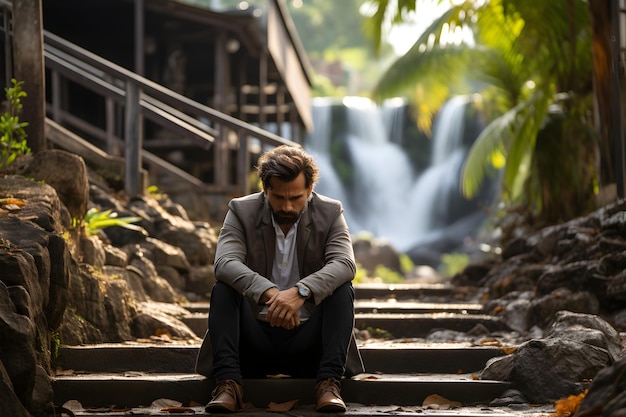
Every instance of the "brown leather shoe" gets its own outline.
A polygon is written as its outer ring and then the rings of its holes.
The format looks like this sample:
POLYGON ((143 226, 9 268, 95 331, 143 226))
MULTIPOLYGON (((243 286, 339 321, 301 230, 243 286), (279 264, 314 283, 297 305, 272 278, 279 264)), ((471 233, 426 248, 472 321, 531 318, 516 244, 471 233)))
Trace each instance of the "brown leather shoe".
POLYGON ((219 382, 211 394, 213 399, 206 405, 205 410, 212 413, 225 412, 234 412, 242 409, 242 388, 240 384, 233 380, 225 380, 219 382))
POLYGON ((340 383, 338 379, 334 378, 330 378, 319 381, 316 387, 316 410, 319 412, 346 412, 346 406, 340 395, 340 383))

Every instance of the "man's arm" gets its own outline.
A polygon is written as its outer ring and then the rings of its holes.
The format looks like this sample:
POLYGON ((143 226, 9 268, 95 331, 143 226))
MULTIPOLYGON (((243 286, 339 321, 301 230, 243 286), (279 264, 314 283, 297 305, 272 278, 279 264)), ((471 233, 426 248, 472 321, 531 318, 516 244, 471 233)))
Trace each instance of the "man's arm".
POLYGON ((217 242, 214 266, 216 279, 229 285, 243 295, 254 300, 258 303, 262 302, 261 298, 266 291, 276 287, 274 283, 248 267, 245 263, 247 253, 247 249, 244 230, 242 224, 235 213, 231 209, 227 213, 217 242))
POLYGON ((331 226, 326 240, 324 244, 324 258, 325 262, 323 267, 317 271, 305 277, 300 281, 311 289, 314 301, 317 305, 333 293, 341 285, 354 279, 356 272, 356 263, 351 238, 348 227, 341 210, 339 214, 335 219, 331 226))

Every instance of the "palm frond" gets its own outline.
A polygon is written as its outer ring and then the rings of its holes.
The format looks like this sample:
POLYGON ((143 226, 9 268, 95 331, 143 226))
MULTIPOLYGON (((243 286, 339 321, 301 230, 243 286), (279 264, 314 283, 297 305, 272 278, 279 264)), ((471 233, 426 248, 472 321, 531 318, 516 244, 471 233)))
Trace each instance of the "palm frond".
POLYGON ((380 54, 383 38, 383 30, 397 24, 404 22, 409 14, 416 11, 416 6, 417 0, 398 0, 394 1, 386 0, 370 0, 368 2, 370 7, 377 9, 369 18, 365 20, 361 29, 364 34, 372 43, 376 54, 380 54))
POLYGON ((505 189, 512 190, 518 188, 514 185, 519 179, 520 169, 533 147, 535 138, 542 121, 545 117, 550 99, 544 91, 540 90, 494 120, 483 130, 472 146, 469 151, 462 171, 461 186, 461 191, 468 199, 476 195, 486 175, 493 167, 491 163, 491 156, 496 152, 502 152, 506 157, 506 162, 503 182, 505 189))
POLYGON ((380 52, 382 41, 382 35, 386 22, 386 17, 389 7, 389 0, 376 0, 371 3, 371 7, 375 7, 376 11, 367 19, 363 22, 362 31, 365 36, 372 41, 374 50, 377 54, 380 52))

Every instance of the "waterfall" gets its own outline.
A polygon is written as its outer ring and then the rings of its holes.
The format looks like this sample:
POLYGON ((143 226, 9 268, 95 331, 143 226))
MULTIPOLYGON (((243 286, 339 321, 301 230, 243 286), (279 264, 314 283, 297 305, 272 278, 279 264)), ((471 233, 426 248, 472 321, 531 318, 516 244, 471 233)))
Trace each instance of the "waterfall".
POLYGON ((320 166, 320 179, 315 187, 316 191, 342 201, 347 222, 353 235, 363 232, 368 232, 379 238, 389 241, 398 251, 407 252, 419 245, 443 238, 461 243, 470 228, 475 227, 476 219, 468 226, 462 221, 477 210, 459 195, 459 175, 468 149, 464 142, 464 116, 468 97, 453 98, 444 105, 433 125, 432 152, 429 158, 430 164, 423 170, 416 170, 404 149, 411 143, 403 136, 406 106, 396 100, 377 107, 367 98, 347 97, 340 101, 328 99, 313 99, 314 133, 307 138, 305 146, 320 166), (337 148, 342 150, 337 157, 337 148))

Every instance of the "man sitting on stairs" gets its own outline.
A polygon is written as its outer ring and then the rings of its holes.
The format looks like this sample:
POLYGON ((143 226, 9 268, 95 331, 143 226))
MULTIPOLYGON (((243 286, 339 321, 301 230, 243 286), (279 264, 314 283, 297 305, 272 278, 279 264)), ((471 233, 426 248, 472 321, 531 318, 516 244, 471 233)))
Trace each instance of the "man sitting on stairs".
POLYGON ((340 378, 364 371, 353 337, 354 319, 354 290, 351 282, 355 275, 356 267, 351 239, 340 202, 320 195, 312 190, 319 176, 319 170, 313 158, 299 147, 281 146, 265 153, 259 158, 257 172, 262 183, 262 192, 231 200, 217 243, 214 267, 217 281, 212 290, 209 314, 209 327, 197 360, 197 371, 216 380, 211 400, 206 407, 207 412, 230 412, 240 410, 243 402, 242 378, 262 378, 272 375, 284 374, 297 378, 315 378, 316 410, 323 412, 346 412, 346 406, 340 395, 340 378))

